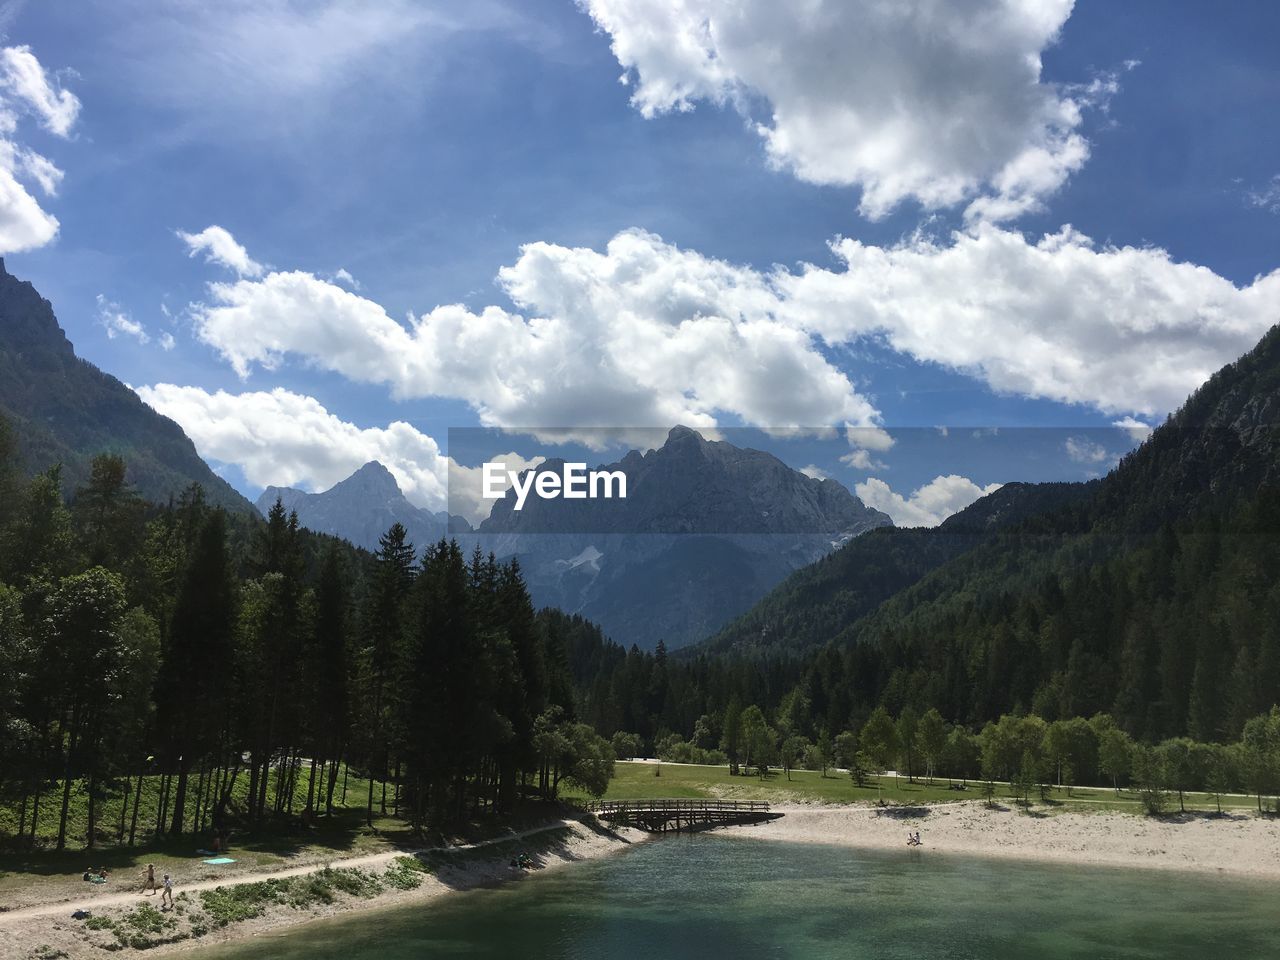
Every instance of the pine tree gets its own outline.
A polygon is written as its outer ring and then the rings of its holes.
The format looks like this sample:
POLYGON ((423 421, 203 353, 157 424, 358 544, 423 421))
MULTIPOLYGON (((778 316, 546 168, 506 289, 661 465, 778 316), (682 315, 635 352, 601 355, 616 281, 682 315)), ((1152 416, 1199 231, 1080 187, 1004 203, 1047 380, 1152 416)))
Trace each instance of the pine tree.
POLYGON ((341 553, 337 545, 332 543, 325 556, 316 588, 316 609, 310 655, 315 681, 313 689, 314 698, 309 707, 314 733, 313 773, 317 756, 328 771, 327 781, 320 784, 326 813, 331 813, 339 766, 343 757, 349 725, 350 696, 348 682, 351 670, 351 653, 348 647, 349 639, 351 598, 341 553))
POLYGON ((385 814, 385 789, 398 704, 403 700, 396 681, 408 659, 406 632, 410 591, 414 583, 414 547, 407 539, 407 530, 396 522, 380 539, 368 611, 365 620, 365 640, 361 658, 363 713, 361 720, 369 782, 366 809, 366 823, 372 826, 375 773, 380 775, 384 785, 382 810, 385 814))
POLYGON ((93 458, 89 482, 76 492, 74 510, 89 565, 120 569, 125 558, 134 557, 142 531, 142 502, 126 481, 125 459, 115 454, 103 454, 93 458))
POLYGON ((103 767, 100 749, 104 736, 104 716, 121 681, 126 658, 118 628, 125 609, 125 590, 119 578, 100 567, 64 578, 45 603, 43 653, 56 667, 60 692, 59 718, 66 740, 61 776, 63 793, 57 844, 59 852, 66 847, 69 805, 73 782, 83 776, 88 797, 87 845, 92 847, 96 839, 95 804, 97 781, 103 767))
POLYGON ((191 769, 227 740, 231 728, 238 593, 227 550, 225 512, 214 510, 204 524, 184 573, 175 605, 157 691, 157 720, 167 768, 176 772, 177 782, 173 789, 171 833, 180 834, 185 829, 188 782, 191 769))

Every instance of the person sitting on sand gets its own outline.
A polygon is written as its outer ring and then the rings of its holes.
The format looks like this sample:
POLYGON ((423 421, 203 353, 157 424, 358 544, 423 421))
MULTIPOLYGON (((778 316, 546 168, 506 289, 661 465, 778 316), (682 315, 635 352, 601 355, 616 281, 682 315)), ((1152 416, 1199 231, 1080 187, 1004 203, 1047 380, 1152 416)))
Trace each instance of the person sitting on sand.
POLYGON ((148 863, 146 867, 144 880, 143 893, 150 891, 150 895, 154 895, 158 888, 155 875, 155 869, 154 864, 148 863))
POLYGON ((86 882, 90 881, 93 875, 92 867, 86 867, 83 875, 82 880, 86 882))

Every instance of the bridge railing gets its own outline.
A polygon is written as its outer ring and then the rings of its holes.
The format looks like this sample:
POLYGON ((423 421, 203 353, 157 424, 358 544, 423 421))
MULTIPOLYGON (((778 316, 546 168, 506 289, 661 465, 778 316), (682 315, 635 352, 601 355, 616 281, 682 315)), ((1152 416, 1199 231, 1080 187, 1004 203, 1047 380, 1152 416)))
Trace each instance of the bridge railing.
POLYGON ((589 811, 606 818, 611 816, 653 813, 705 813, 720 814, 739 813, 752 814, 769 812, 770 806, 767 801, 699 799, 695 798, 653 798, 630 800, 596 801, 586 805, 589 811))

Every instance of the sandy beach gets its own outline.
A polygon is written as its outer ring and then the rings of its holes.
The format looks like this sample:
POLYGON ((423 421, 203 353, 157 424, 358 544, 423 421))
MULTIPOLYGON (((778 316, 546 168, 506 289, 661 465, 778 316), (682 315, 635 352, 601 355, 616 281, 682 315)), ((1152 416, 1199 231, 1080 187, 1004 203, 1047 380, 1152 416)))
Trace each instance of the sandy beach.
MULTIPOLYGON (((374 897, 345 897, 299 909, 281 903, 268 907, 262 916, 211 929, 207 933, 147 948, 146 955, 179 953, 242 940, 340 914, 428 902, 450 893, 529 878, 578 862, 613 855, 648 835, 628 829, 612 831, 571 820, 559 821, 496 840, 454 848, 457 861, 424 876, 416 889, 385 888, 374 897), (510 840, 527 839, 537 869, 528 872, 511 866, 510 840)), ((0 960, 100 957, 119 948, 110 931, 92 931, 70 915, 77 909, 90 909, 95 917, 118 918, 142 904, 158 906, 158 897, 126 892, 22 906, 0 913, 0 960)), ((394 851, 363 857, 345 859, 178 885, 175 889, 184 913, 189 915, 203 890, 318 873, 326 867, 358 869, 377 877, 405 852, 394 851)))
POLYGON ((810 805, 774 806, 782 817, 761 825, 725 828, 725 835, 881 849, 905 849, 908 833, 920 832, 922 851, 1049 862, 1216 873, 1259 878, 1280 878, 1280 822, 1239 812, 1220 817, 1191 816, 1156 819, 1120 813, 1081 813, 1027 814, 1005 807, 989 810, 980 800, 914 808, 810 805))
MULTIPOLYGON (((1157 820, 1120 813, 1077 813, 1027 814, 1003 806, 991 809, 976 800, 911 808, 796 804, 773 807, 782 817, 760 825, 722 828, 717 835, 878 849, 904 849, 908 833, 920 832, 923 855, 966 855, 1065 864, 1103 865, 1271 879, 1280 877, 1280 822, 1240 813, 1219 817, 1189 816, 1157 820)), ((634 830, 611 831, 567 819, 494 840, 455 849, 455 859, 423 877, 420 887, 405 890, 386 885, 373 897, 345 896, 300 908, 282 904, 270 905, 261 916, 149 948, 148 954, 171 954, 255 937, 329 916, 432 901, 449 893, 523 878, 578 862, 612 855, 649 836, 634 830), (510 865, 512 839, 526 839, 540 869, 527 873, 510 865)), ((128 892, 19 906, 0 913, 0 960, 97 957, 118 947, 110 931, 94 931, 70 916, 75 909, 90 908, 95 916, 118 918, 144 903, 156 906, 156 899, 128 892)), ((183 915, 198 911, 200 891, 276 878, 304 877, 324 869, 325 863, 314 863, 272 871, 178 885, 183 915)), ((330 865, 383 876, 402 851, 331 861, 330 865)))

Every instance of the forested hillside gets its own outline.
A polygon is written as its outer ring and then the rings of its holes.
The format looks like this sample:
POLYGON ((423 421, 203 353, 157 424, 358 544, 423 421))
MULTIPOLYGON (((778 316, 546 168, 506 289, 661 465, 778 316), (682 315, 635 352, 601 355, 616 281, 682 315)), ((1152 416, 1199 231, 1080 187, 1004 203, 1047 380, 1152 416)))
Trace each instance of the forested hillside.
POLYGON ((18 461, 29 474, 61 464, 65 493, 87 482, 93 457, 106 451, 124 457, 131 482, 146 499, 160 504, 177 495, 192 483, 200 483, 209 502, 239 513, 251 513, 253 506, 207 466, 179 425, 149 408, 129 387, 77 356, 59 326, 52 307, 30 284, 9 274, 0 259, 0 414, 12 424, 18 461))
POLYGON ((143 841, 190 832, 256 828, 322 815, 330 809, 340 772, 355 768, 368 780, 367 812, 399 812, 418 832, 461 822, 478 812, 507 813, 527 794, 553 798, 564 779, 589 792, 602 793, 613 765, 608 745, 575 718, 575 704, 559 622, 536 616, 517 566, 462 555, 455 542, 412 545, 399 525, 391 527, 372 556, 335 539, 309 534, 277 503, 266 520, 230 514, 206 502, 198 485, 164 506, 149 505, 128 485, 126 464, 114 454, 94 458, 88 479, 66 504, 58 468, 25 479, 7 425, 0 436, 0 835, 21 846, 143 841), (88 820, 70 823, 72 799, 88 820))
POLYGON ((1280 714, 1269 713, 1280 700, 1280 462, 1280 330, 1272 330, 1251 353, 1221 371, 1105 479, 1085 485, 1013 486, 983 499, 936 530, 876 530, 789 579, 756 608, 707 644, 677 659, 623 650, 582 629, 571 655, 588 717, 600 730, 676 758, 740 760, 749 755, 787 763, 812 748, 825 760, 838 756, 834 743, 845 735, 844 761, 919 764, 923 745, 916 725, 926 716, 935 761, 950 736, 958 752, 981 729, 968 755, 990 776, 1037 775, 1046 754, 1062 757, 1070 739, 1077 776, 1100 777, 1107 767, 1160 786, 1196 743, 1205 747, 1193 774, 1182 768, 1182 781, 1230 783, 1259 792, 1280 789, 1280 714), (1162 744, 1163 754, 1143 753, 1134 743, 1162 744), (1205 746, 1240 741, 1239 753, 1205 746), (1100 752, 1108 738, 1113 748, 1109 763, 1100 752))
POLYGON ((696 648, 698 652, 756 655, 766 650, 780 656, 809 654, 884 602, 934 569, 981 544, 998 529, 1085 499, 1092 493, 1094 484, 1047 483, 1043 484, 1009 483, 933 528, 881 528, 862 535, 821 560, 792 574, 752 609, 696 648))
POLYGON ((1031 710, 1050 718, 1109 710, 1133 735, 1153 738, 1189 734, 1206 740, 1238 736, 1245 719, 1275 702, 1280 690, 1280 595, 1275 586, 1280 564, 1280 453, 1276 432, 1280 417, 1280 330, 1272 330, 1253 352, 1216 374, 1180 410, 1099 484, 1093 496, 1047 519, 1019 524, 935 572, 835 638, 840 646, 867 646, 875 650, 883 698, 889 705, 934 704, 950 716, 974 722, 1011 710, 1031 710))

